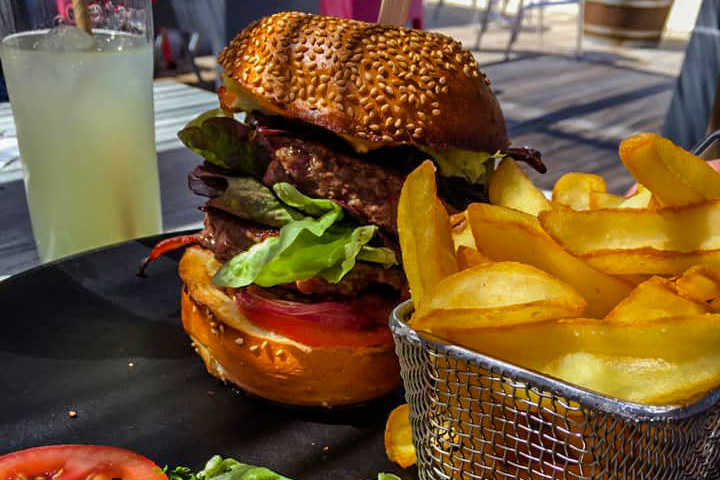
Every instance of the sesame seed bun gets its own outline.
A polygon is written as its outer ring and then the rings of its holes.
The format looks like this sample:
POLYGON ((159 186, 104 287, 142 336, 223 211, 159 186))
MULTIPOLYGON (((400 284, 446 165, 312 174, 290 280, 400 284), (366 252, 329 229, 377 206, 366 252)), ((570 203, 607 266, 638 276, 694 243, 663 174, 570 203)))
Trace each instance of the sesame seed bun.
POLYGON ((505 149, 508 145, 504 118, 486 76, 480 72, 472 54, 451 38, 440 34, 296 12, 283 12, 259 20, 240 33, 219 55, 219 62, 232 84, 233 95, 254 97, 257 105, 269 112, 299 119, 354 140, 377 146, 408 144, 443 150, 450 148, 489 152, 505 149))
POLYGON ((209 373, 248 392, 276 402, 292 405, 317 406, 333 406, 357 404, 378 398, 398 388, 400 384, 399 365, 392 342, 368 347, 311 347, 256 326, 243 316, 232 297, 211 283, 212 276, 220 266, 210 251, 197 245, 186 249, 179 265, 179 273, 183 283, 181 298, 181 316, 184 329, 190 337, 197 352, 202 358, 209 373))

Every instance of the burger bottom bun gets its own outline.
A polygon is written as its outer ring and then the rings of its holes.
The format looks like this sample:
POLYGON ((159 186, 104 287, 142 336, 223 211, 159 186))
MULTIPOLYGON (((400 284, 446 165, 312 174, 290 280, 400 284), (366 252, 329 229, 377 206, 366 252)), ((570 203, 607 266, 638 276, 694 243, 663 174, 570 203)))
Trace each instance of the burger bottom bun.
POLYGON ((223 290, 213 285, 211 279, 219 265, 209 250, 196 246, 187 249, 180 262, 179 272, 184 284, 181 299, 182 325, 192 340, 197 353, 202 357, 209 373, 250 393, 282 404, 312 406, 333 406, 357 404, 378 398, 398 388, 401 382, 398 361, 394 353, 393 343, 361 348, 339 347, 311 347, 253 325, 241 313, 232 297, 223 290))

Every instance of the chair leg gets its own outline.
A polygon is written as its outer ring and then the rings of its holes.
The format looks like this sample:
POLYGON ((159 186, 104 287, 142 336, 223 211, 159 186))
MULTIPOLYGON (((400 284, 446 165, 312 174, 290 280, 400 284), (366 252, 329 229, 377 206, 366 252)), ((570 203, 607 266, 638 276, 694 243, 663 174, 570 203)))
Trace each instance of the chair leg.
POLYGON ((471 24, 476 25, 480 22, 480 11, 477 7, 477 0, 472 0, 472 6, 471 6, 473 13, 471 24))
POLYGON ((505 61, 509 60, 511 51, 513 45, 517 39, 525 10, 524 6, 525 0, 520 0, 517 13, 514 20, 511 35, 508 42, 505 53, 505 61))
POLYGON ((583 46, 584 24, 584 0, 578 0, 578 5, 579 9, 578 14, 577 35, 576 42, 576 57, 578 58, 582 57, 583 53, 583 46))
POLYGON ((543 39, 544 31, 544 10, 545 8, 543 4, 538 7, 538 27, 537 31, 538 39, 538 45, 541 46, 543 45, 544 37, 543 39))
POLYGON ((503 0, 503 3, 501 13, 503 16, 507 14, 507 10, 509 2, 509 0, 503 0))
POLYGON ((474 49, 479 51, 481 42, 483 36, 487 30, 489 22, 490 17, 492 14, 494 4, 496 0, 487 0, 487 4, 485 12, 482 21, 480 29, 477 35, 474 49))
POLYGON ((438 3, 437 3, 433 13, 433 20, 437 20, 439 16, 440 9, 442 8, 444 4, 444 0, 439 0, 438 3))
POLYGON ((190 57, 191 65, 199 83, 203 82, 200 70, 196 63, 196 59, 198 48, 200 36, 197 32, 192 32, 189 39, 188 44, 188 50, 190 57))

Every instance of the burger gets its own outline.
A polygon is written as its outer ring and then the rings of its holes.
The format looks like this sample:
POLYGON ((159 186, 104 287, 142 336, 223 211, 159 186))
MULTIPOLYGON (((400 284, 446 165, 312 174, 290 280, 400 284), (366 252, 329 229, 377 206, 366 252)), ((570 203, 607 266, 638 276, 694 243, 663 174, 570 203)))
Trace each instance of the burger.
POLYGON ((150 259, 172 248, 189 244, 179 264, 183 326, 210 373, 250 393, 284 404, 334 406, 361 403, 389 393, 400 385, 399 367, 387 321, 392 308, 410 295, 400 265, 396 220, 397 204, 405 175, 430 157, 438 167, 441 194, 450 209, 462 209, 471 201, 486 200, 486 181, 496 159, 509 154, 537 163, 535 154, 509 150, 504 119, 487 77, 479 71, 473 55, 449 37, 434 33, 295 12, 285 12, 266 17, 248 26, 219 55, 222 85, 218 91, 221 108, 203 114, 178 133, 184 144, 205 159, 188 177, 191 190, 204 197, 204 229, 196 234, 163 242, 152 252, 150 259))

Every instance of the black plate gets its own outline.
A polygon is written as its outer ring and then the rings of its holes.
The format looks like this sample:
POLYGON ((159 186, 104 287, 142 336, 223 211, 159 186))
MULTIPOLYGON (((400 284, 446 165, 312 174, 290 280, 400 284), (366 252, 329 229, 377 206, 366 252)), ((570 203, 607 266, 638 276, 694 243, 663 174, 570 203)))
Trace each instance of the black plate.
POLYGON ((112 246, 39 267, 0 282, 0 454, 33 446, 62 443, 81 443, 119 446, 135 450, 162 464, 200 467, 212 454, 228 455, 246 463, 267 466, 295 479, 371 479, 380 471, 394 472, 411 479, 415 472, 401 471, 385 458, 383 443, 384 422, 390 409, 403 399, 400 392, 369 406, 336 410, 295 409, 273 405, 233 391, 207 374, 200 358, 195 355, 181 327, 179 317, 180 282, 177 276, 177 255, 159 259, 150 266, 147 280, 135 276, 138 263, 161 236, 112 246), (70 409, 78 413, 74 419, 68 415, 70 409))

